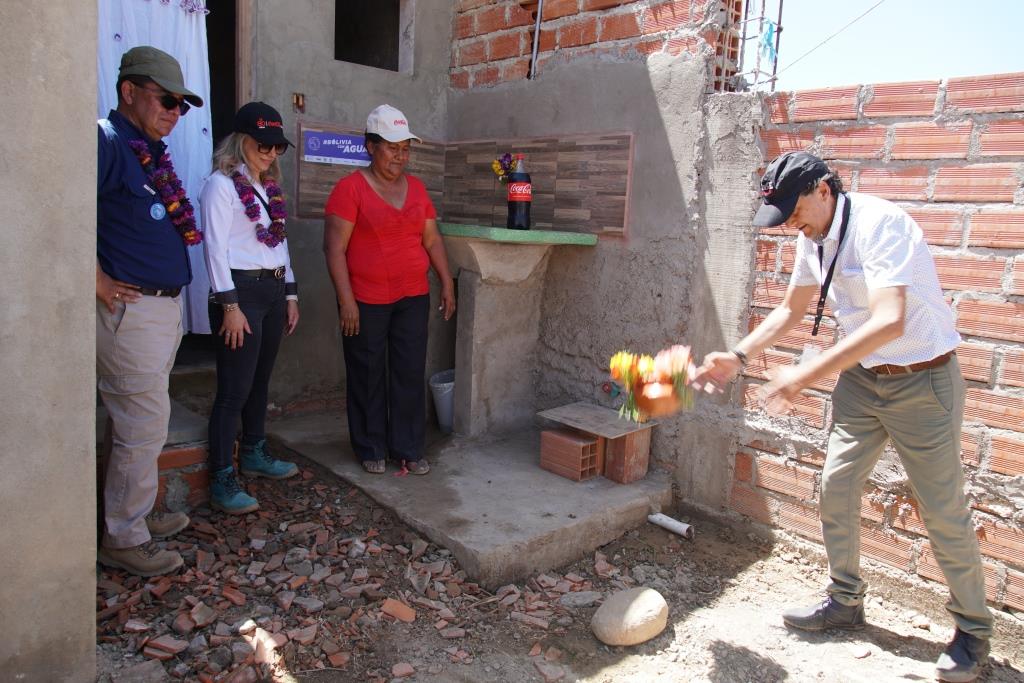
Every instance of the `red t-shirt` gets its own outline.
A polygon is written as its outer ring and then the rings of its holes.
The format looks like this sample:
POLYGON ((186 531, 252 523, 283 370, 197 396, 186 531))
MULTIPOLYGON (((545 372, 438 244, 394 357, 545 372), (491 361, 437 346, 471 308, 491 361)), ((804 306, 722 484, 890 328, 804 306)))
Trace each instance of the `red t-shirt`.
POLYGON ((361 172, 357 171, 337 182, 326 203, 325 213, 354 223, 354 229, 347 247, 346 258, 350 281, 355 298, 360 302, 372 304, 389 304, 405 297, 427 294, 429 290, 427 276, 429 257, 422 244, 425 220, 437 218, 436 211, 421 181, 406 173, 408 188, 404 206, 399 210, 380 197, 361 172))

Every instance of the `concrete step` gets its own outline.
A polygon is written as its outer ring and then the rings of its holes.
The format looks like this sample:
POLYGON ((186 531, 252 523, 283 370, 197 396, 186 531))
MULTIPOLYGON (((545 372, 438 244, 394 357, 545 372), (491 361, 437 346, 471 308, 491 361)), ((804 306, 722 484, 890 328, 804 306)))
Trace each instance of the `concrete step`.
MULTIPOLYGON (((197 442, 206 442, 208 437, 208 417, 194 412, 179 402, 171 399, 171 415, 168 428, 168 436, 165 448, 172 446, 197 442)), ((103 404, 98 404, 96 411, 96 438, 97 444, 102 444, 106 428, 107 412, 103 404)))
POLYGON ((539 431, 532 430, 497 439, 441 438, 427 450, 432 469, 429 475, 396 477, 393 464, 385 475, 366 474, 352 453, 343 415, 334 413, 285 418, 269 424, 269 436, 288 448, 323 465, 395 513, 403 521, 439 545, 450 548, 470 577, 491 589, 577 560, 646 521, 649 510, 667 508, 671 501, 671 479, 663 473, 650 472, 644 480, 623 486, 600 477, 577 483, 539 468, 539 431))

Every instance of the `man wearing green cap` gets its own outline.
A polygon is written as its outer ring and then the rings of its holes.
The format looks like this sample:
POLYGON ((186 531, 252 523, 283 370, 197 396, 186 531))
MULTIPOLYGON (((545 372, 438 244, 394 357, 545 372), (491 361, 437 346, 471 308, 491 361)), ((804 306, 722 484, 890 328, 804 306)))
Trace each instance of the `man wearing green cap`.
POLYGON ((97 321, 97 371, 99 392, 112 422, 111 449, 107 459, 104 488, 104 533, 98 555, 101 563, 142 576, 164 575, 183 565, 179 553, 159 548, 151 539, 175 534, 190 523, 184 513, 160 514, 152 512, 158 489, 158 458, 167 437, 170 412, 168 378, 181 337, 180 290, 192 280, 187 247, 201 241, 194 214, 162 141, 191 106, 202 106, 202 99, 184 86, 180 65, 173 57, 151 46, 132 48, 122 56, 117 83, 118 105, 98 126, 97 268, 96 273, 97 321))

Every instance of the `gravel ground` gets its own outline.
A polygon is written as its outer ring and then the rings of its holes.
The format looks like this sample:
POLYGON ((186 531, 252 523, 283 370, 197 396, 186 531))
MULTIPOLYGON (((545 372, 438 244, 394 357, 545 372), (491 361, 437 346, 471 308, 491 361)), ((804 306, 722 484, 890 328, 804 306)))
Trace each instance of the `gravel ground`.
MULTIPOLYGON (((186 556, 186 570, 173 577, 145 581, 103 569, 97 583, 97 650, 100 681, 200 680, 205 681, 583 681, 597 683, 648 681, 847 681, 934 680, 933 663, 953 631, 939 586, 869 568, 868 628, 860 632, 795 633, 783 627, 779 614, 785 607, 819 600, 827 577, 820 548, 784 537, 769 538, 703 518, 691 518, 698 534, 691 542, 649 525, 628 534, 581 561, 490 592, 474 584, 459 569, 449 551, 427 543, 362 494, 313 463, 298 458, 303 476, 285 482, 256 481, 249 486, 264 506, 260 513, 233 518, 201 508, 194 513, 192 526, 168 544, 186 556), (605 596, 638 584, 657 589, 669 604, 669 625, 662 634, 637 647, 607 647, 594 638, 588 624, 599 603, 583 607, 565 606, 570 594, 593 591, 605 596)), ((1024 681, 1024 616, 1000 612, 991 663, 980 681, 1024 681)))

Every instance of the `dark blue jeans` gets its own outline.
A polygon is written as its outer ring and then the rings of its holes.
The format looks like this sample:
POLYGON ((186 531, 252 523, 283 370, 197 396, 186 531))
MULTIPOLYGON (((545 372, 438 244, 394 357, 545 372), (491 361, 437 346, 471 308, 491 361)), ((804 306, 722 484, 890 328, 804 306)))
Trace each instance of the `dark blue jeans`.
POLYGON ((351 443, 356 454, 363 462, 387 459, 417 461, 423 456, 425 425, 425 377, 427 332, 429 313, 429 295, 402 298, 393 304, 358 304, 360 315, 358 335, 342 337, 346 369, 347 413, 351 443))
MULTIPOLYGON (((253 333, 245 335, 242 347, 232 350, 223 343, 223 338, 218 336, 217 355, 217 392, 209 423, 209 470, 218 471, 232 465, 232 452, 240 418, 242 426, 242 444, 251 446, 265 437, 265 422, 269 382, 287 319, 284 281, 272 278, 258 279, 235 272, 233 278, 239 297, 239 305, 253 333)), ((223 311, 220 304, 210 302, 209 313, 211 328, 215 335, 223 323, 223 311)))

